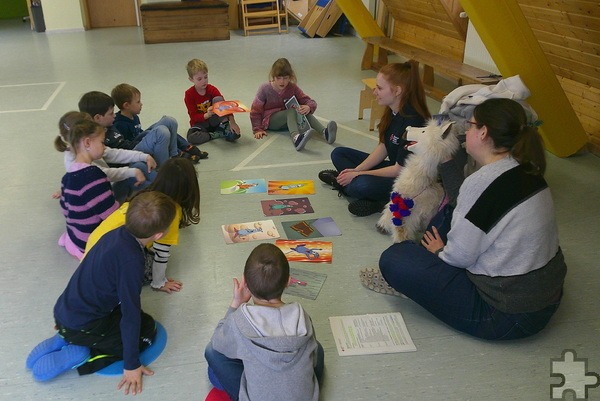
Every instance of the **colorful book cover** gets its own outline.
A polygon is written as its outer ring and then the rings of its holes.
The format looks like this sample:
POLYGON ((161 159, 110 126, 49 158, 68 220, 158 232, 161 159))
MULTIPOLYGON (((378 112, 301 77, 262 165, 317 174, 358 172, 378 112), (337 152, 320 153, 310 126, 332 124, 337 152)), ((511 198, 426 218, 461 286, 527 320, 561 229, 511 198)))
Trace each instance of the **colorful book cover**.
POLYGON ((221 194, 235 194, 258 193, 264 193, 267 191, 266 187, 266 183, 265 179, 249 179, 245 180, 225 180, 220 183, 220 190, 221 194))
POLYGON ((289 284, 283 292, 287 295, 291 295, 313 300, 316 299, 322 287, 327 276, 326 274, 299 269, 294 268, 290 268, 290 275, 291 279, 289 284))
POLYGON ((332 242, 320 241, 307 241, 285 240, 276 240, 275 245, 281 249, 289 262, 301 262, 324 263, 332 263, 332 242))
POLYGON ((248 112, 250 109, 240 102, 236 100, 224 100, 213 104, 213 112, 219 116, 223 116, 235 113, 244 112, 248 112))
POLYGON ((314 213, 314 211, 307 196, 302 198, 294 198, 271 200, 261 200, 261 206, 265 216, 276 216, 296 214, 301 214, 314 213))
POLYGON ((222 233, 227 244, 239 243, 246 242, 269 239, 274 239, 280 237, 279 233, 272 220, 262 220, 264 221, 259 221, 226 225, 221 225, 222 233))
POLYGON ((341 235, 341 232, 331 217, 306 220, 282 222, 283 228, 289 240, 300 240, 341 235))
POLYGON ((268 183, 268 195, 307 195, 315 193, 314 180, 270 180, 268 183))

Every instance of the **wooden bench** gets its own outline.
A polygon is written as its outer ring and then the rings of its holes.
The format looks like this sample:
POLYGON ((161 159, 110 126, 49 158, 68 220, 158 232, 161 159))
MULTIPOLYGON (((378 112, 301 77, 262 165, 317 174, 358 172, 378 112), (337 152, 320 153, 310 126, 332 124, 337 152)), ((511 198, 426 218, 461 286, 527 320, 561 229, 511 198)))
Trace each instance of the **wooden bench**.
POLYGON ((367 78, 362 80, 366 87, 360 92, 359 105, 359 109, 358 120, 363 119, 365 109, 370 109, 369 130, 373 131, 375 127, 375 122, 381 119, 387 106, 379 105, 373 94, 373 91, 376 85, 376 78, 367 78))
POLYGON ((467 84, 494 84, 498 82, 500 77, 488 71, 477 68, 447 57, 381 36, 377 37, 367 37, 363 39, 367 46, 362 60, 361 69, 365 70, 370 69, 377 70, 388 63, 388 51, 414 60, 423 65, 423 82, 425 89, 427 95, 437 100, 441 101, 447 93, 444 91, 434 86, 434 71, 439 74, 447 76, 456 80, 459 86, 467 84), (376 61, 373 60, 376 46, 378 49, 378 56, 376 61))
POLYGON ((227 2, 219 0, 203 0, 201 1, 172 1, 145 3, 140 6, 144 39, 145 44, 158 43, 185 42, 195 41, 230 40, 228 6, 227 2))

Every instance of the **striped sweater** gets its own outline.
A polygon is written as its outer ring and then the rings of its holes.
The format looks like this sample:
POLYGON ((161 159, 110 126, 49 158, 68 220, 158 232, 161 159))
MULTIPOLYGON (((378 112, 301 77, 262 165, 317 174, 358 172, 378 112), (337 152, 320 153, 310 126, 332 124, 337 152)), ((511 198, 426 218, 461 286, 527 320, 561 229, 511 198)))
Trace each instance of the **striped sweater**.
POLYGON ((107 217, 119 207, 113 195, 107 176, 97 166, 79 163, 73 163, 70 171, 65 174, 62 179, 60 204, 66 219, 66 225, 67 233, 72 242, 83 252, 88 238, 92 231, 107 217))

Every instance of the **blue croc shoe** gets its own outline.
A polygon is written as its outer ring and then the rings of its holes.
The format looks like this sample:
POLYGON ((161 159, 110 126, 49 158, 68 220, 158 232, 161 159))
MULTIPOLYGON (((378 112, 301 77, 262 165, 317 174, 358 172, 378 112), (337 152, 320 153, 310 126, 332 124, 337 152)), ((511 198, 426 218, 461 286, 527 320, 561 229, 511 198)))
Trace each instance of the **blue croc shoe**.
POLYGON ((38 381, 47 381, 69 370, 76 368, 86 362, 90 356, 90 349, 87 347, 69 344, 58 351, 52 352, 41 357, 33 365, 32 370, 34 379, 38 381))
POLYGON ((58 351, 68 344, 62 337, 57 334, 52 337, 45 340, 38 344, 30 353, 27 358, 26 363, 26 369, 32 369, 34 364, 42 357, 52 352, 58 351))

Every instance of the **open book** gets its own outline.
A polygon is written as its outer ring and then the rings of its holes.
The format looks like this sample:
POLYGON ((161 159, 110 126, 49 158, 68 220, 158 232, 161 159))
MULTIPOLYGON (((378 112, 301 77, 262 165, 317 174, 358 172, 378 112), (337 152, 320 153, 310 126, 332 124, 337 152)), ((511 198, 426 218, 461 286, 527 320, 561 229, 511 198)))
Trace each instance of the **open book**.
POLYGON ((247 112, 250 110, 245 105, 238 101, 234 100, 224 100, 213 104, 213 112, 219 116, 223 116, 239 112, 247 112))
MULTIPOLYGON (((305 115, 303 115, 297 112, 297 117, 298 129, 299 133, 304 133, 312 128, 311 127, 305 115)), ((296 96, 293 96, 285 102, 286 109, 297 109, 300 105, 297 100, 296 96)))

